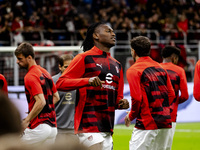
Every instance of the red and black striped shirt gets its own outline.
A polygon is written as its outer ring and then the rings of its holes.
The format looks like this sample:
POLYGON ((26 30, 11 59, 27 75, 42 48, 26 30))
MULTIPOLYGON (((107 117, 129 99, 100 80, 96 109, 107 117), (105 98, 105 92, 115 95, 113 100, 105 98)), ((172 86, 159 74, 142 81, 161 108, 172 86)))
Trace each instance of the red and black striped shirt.
POLYGON ((170 105, 175 97, 174 91, 170 81, 170 79, 166 71, 162 68, 160 64, 154 61, 150 57, 140 57, 127 71, 127 79, 129 83, 131 96, 132 100, 132 107, 129 116, 130 120, 137 118, 135 127, 139 129, 148 130, 158 129, 163 128, 171 128, 170 105))
POLYGON ((173 101, 170 107, 171 111, 171 116, 172 122, 176 122, 177 114, 178 104, 185 102, 188 98, 189 96, 188 92, 187 85, 186 75, 184 69, 170 62, 171 63, 161 63, 162 67, 166 70, 167 70, 169 76, 173 87, 174 89, 176 98, 173 101), (179 89, 181 91, 181 95, 179 98, 179 89))
POLYGON ((56 84, 58 90, 66 91, 69 90, 78 89, 77 96, 75 111, 75 121, 74 119, 75 127, 75 133, 85 132, 113 132, 114 121, 115 109, 118 108, 118 101, 123 98, 123 88, 124 84, 123 79, 123 74, 122 67, 120 63, 110 56, 110 53, 104 52, 96 47, 93 47, 92 49, 86 52, 77 55, 72 61, 68 67, 61 76, 58 80, 56 84), (94 87, 89 85, 89 78, 93 77, 98 76, 101 80, 106 82, 102 84, 102 87, 94 87))
POLYGON ((53 103, 53 94, 57 92, 56 87, 51 76, 50 75, 45 69, 39 66, 35 65, 33 65, 29 70, 24 79, 25 87, 25 91, 28 103, 29 108, 29 112, 31 111, 35 103, 35 101, 34 96, 38 94, 44 94, 45 100, 46 100, 46 104, 40 113, 35 118, 30 121, 29 128, 33 129, 34 128, 38 126, 40 124, 45 123, 51 126, 52 127, 57 127, 56 118, 55 107, 53 103))

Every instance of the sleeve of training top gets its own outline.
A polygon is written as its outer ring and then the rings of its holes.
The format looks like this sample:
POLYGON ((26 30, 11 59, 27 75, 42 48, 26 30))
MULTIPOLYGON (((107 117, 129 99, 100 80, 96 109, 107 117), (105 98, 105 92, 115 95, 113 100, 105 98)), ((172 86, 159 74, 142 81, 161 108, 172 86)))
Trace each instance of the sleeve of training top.
POLYGON ((83 76, 85 72, 85 64, 84 59, 81 55, 77 55, 72 61, 65 71, 63 73, 56 83, 57 90, 63 91, 67 91, 76 89, 81 88, 85 86, 89 86, 89 78, 84 78, 83 76))
POLYGON ((200 91, 199 93, 200 89, 200 73, 199 75, 200 71, 200 65, 199 67, 200 59, 196 64, 194 74, 194 83, 193 94, 194 98, 198 101, 200 101, 200 91))
POLYGON ((139 112, 142 99, 142 93, 140 83, 140 77, 139 72, 136 72, 138 71, 131 69, 133 70, 128 69, 126 75, 127 75, 127 79, 129 84, 130 92, 132 103, 131 110, 129 114, 129 118, 131 121, 136 118, 139 112))
MULTIPOLYGON (((169 105, 171 105, 175 97, 175 93, 172 84, 171 84, 171 81, 169 77, 168 73, 167 73, 167 88, 168 88, 169 105)), ((167 71, 166 71, 167 72, 167 71)))
POLYGON ((180 86, 181 96, 179 98, 179 104, 185 102, 188 98, 189 97, 187 85, 187 81, 185 72, 182 68, 181 70, 180 74, 181 72, 180 77, 180 86))
POLYGON ((123 74, 123 70, 121 66, 120 77, 118 88, 118 93, 117 97, 116 108, 119 108, 118 104, 120 99, 123 99, 123 95, 124 83, 123 74))
POLYGON ((25 78, 26 87, 31 91, 29 91, 32 95, 33 96, 37 95, 38 94, 43 94, 43 91, 40 83, 38 78, 36 76, 32 75, 31 75, 25 78))

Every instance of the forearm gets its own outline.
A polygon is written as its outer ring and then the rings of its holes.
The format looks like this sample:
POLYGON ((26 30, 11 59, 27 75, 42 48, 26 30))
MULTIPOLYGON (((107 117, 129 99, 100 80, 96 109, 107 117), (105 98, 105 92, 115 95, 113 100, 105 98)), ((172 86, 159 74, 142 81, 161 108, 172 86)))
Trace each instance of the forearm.
POLYGON ((43 94, 39 94, 35 96, 34 95, 35 103, 32 109, 28 115, 25 119, 26 121, 30 121, 36 117, 42 110, 46 104, 46 101, 43 94))
POLYGON ((68 91, 81 88, 87 86, 89 86, 89 78, 83 78, 75 79, 59 78, 57 82, 56 83, 57 90, 62 91, 68 91))
POLYGON ((181 91, 181 96, 179 98, 179 104, 185 102, 189 97, 189 95, 187 89, 185 89, 181 91))
POLYGON ((55 94, 54 92, 53 99, 53 103, 56 104, 60 99, 60 97, 57 91, 55 94))
POLYGON ((132 105, 131 110, 129 114, 129 118, 131 121, 134 120, 137 116, 139 112, 140 108, 141 102, 137 100, 134 100, 132 97, 132 105))

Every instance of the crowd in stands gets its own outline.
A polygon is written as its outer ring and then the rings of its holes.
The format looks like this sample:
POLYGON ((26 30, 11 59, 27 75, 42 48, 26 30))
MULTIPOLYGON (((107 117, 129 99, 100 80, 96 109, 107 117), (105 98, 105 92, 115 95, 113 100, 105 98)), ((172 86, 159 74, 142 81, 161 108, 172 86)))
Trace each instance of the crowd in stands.
MULTIPOLYGON (((65 30, 72 34, 75 31, 79 31, 80 35, 80 39, 84 38, 84 34, 88 26, 92 23, 100 21, 104 21, 111 25, 114 30, 130 31, 131 30, 140 30, 143 34, 147 29, 158 30, 160 35, 160 39, 175 38, 180 38, 184 35, 178 33, 178 31, 186 33, 190 29, 200 29, 200 12, 199 5, 193 0, 185 1, 187 0, 39 0, 41 1, 35 0, 0 0, 0 33, 5 36, 0 36, 0 40, 7 38, 9 38, 9 30, 16 36, 22 31, 27 32, 39 31, 44 29, 48 32, 47 36, 50 41, 52 37, 51 34, 52 30, 65 30), (170 32, 175 31, 173 35, 170 32)), ((32 34, 33 38, 37 39, 37 35, 32 34)))

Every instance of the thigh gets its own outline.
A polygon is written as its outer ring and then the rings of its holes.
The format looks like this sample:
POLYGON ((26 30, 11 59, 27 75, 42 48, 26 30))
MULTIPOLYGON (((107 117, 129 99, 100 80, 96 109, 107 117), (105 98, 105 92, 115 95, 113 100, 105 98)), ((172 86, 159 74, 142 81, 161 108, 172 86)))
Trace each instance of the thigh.
POLYGON ((55 127, 51 127, 51 132, 47 138, 46 139, 45 141, 44 139, 44 144, 51 144, 55 143, 55 141, 57 133, 57 128, 55 127))
POLYGON ((96 144, 98 144, 98 148, 99 147, 99 143, 102 143, 104 140, 103 136, 99 133, 79 133, 81 134, 77 134, 79 138, 80 142, 81 143, 88 147, 90 147, 96 144))
POLYGON ((155 146, 154 146, 156 150, 169 150, 171 149, 171 145, 169 145, 170 136, 172 135, 172 129, 170 128, 168 129, 158 129, 159 132, 158 133, 157 138, 156 136, 155 146))
POLYGON ((156 130, 142 130, 135 128, 134 128, 131 139, 129 142, 129 150, 153 150, 153 146, 155 141, 156 135, 157 137, 158 131, 156 130))
POLYGON ((112 133, 101 133, 102 137, 103 135, 104 141, 102 143, 102 149, 105 150, 112 150, 113 148, 113 140, 111 134, 112 133))
POLYGON ((51 127, 49 125, 43 124, 41 124, 36 127, 37 128, 32 129, 26 128, 24 132, 24 135, 22 136, 22 140, 27 143, 30 144, 43 144, 47 138, 48 138, 51 133, 51 127))

